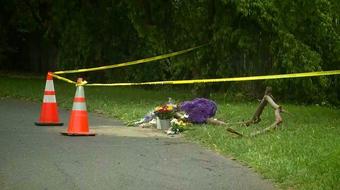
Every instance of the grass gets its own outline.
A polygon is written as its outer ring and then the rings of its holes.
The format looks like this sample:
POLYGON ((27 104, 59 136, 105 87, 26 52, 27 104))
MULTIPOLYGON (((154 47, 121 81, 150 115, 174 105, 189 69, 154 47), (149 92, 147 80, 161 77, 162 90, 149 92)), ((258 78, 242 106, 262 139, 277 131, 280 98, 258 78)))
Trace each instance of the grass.
MULTIPOLYGON (((202 144, 230 157, 234 158, 259 172, 266 178, 272 179, 283 189, 295 189, 310 190, 317 189, 328 190, 340 188, 340 109, 312 105, 306 106, 282 104, 292 115, 283 115, 285 121, 279 130, 261 135, 255 138, 235 138, 222 128, 209 125, 196 126, 185 132, 186 137, 202 144)), ((102 113, 109 116, 118 118, 126 122, 139 119, 156 106, 171 97, 176 100, 181 101, 195 98, 189 91, 174 90, 168 87, 162 87, 150 90, 133 87, 115 88, 111 87, 85 87, 88 110, 102 113)), ((0 98, 11 97, 37 102, 41 102, 45 83, 44 79, 21 78, 0 76, 0 98)), ((224 94, 213 94, 211 98, 218 103, 218 112, 216 117, 229 122, 236 122, 251 118, 258 102, 235 102, 231 97, 224 94)), ((55 81, 58 102, 59 106, 70 109, 75 90, 75 86, 55 81)), ((274 120, 273 111, 269 107, 264 111, 261 124, 247 128, 235 125, 234 128, 246 134, 253 132, 271 124, 274 120)))

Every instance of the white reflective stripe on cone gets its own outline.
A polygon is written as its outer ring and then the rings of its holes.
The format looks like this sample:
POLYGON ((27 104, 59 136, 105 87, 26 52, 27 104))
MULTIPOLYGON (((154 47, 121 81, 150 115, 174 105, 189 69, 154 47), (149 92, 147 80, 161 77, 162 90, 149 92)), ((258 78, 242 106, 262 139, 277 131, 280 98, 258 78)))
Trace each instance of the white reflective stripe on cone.
POLYGON ((45 91, 54 91, 54 89, 53 80, 46 80, 45 91))
POLYGON ((43 102, 46 103, 56 103, 56 100, 55 95, 44 95, 43 102))
POLYGON ((78 86, 76 90, 75 98, 76 97, 85 97, 84 91, 84 87, 82 86, 78 86))
POLYGON ((75 102, 74 101, 72 110, 84 111, 88 110, 86 108, 86 103, 84 102, 75 102))

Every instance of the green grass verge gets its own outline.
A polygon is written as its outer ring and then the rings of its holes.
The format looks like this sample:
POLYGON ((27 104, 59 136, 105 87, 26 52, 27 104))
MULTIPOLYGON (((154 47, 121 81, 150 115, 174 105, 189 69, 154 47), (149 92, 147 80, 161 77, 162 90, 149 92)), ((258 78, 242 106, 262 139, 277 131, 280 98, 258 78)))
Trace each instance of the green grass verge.
MULTIPOLYGON (((184 133, 187 138, 201 143, 223 154, 233 157, 258 171, 266 178, 273 179, 282 189, 301 189, 310 190, 317 189, 328 190, 340 188, 340 109, 315 106, 302 106, 283 104, 284 108, 294 115, 283 115, 284 121, 281 129, 261 135, 255 138, 235 138, 220 127, 208 125, 201 125, 193 127, 184 133)), ((124 121, 132 121, 140 118, 157 105, 165 101, 170 97, 178 101, 188 100, 194 98, 189 91, 180 91, 166 87, 150 90, 132 87, 85 87, 88 110, 103 113, 109 116, 118 118, 124 121)), ((44 79, 14 78, 0 76, 0 98, 11 97, 37 102, 41 102, 45 83, 44 79)), ((258 102, 234 102, 231 97, 220 94, 213 94, 212 99, 218 103, 218 112, 216 117, 228 122, 236 122, 251 118, 258 102)), ((57 99, 59 106, 70 109, 75 91, 75 87, 55 80, 55 86, 57 94, 57 99)), ((264 111, 261 124, 247 128, 235 125, 235 129, 246 134, 253 132, 271 124, 274 120, 273 111, 269 107, 264 111)))

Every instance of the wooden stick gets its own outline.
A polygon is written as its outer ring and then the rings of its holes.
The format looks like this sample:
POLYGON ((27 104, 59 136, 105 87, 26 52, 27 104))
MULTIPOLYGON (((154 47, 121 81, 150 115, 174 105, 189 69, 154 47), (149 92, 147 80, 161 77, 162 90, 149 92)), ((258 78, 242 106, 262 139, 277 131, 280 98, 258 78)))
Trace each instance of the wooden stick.
MULTIPOLYGON (((281 124, 283 120, 281 114, 282 110, 280 106, 278 106, 278 108, 274 110, 275 116, 275 122, 273 124, 266 128, 262 130, 255 132, 250 135, 252 137, 254 137, 260 134, 264 133, 273 129, 276 129, 281 124)), ((274 101, 275 105, 278 105, 275 103, 274 101)))
POLYGON ((267 104, 267 101, 264 99, 262 99, 253 116, 252 119, 246 122, 245 121, 246 126, 250 126, 251 124, 255 124, 260 122, 261 120, 261 118, 260 117, 264 109, 267 104))
MULTIPOLYGON (((211 124, 219 126, 228 126, 228 123, 226 123, 222 121, 218 120, 215 118, 208 118, 207 121, 208 124, 211 124)), ((226 128, 227 131, 237 135, 241 137, 243 136, 242 134, 229 127, 226 128)))
POLYGON ((265 95, 263 99, 267 101, 274 109, 279 109, 280 106, 274 102, 273 98, 271 96, 267 95, 265 95))
POLYGON ((262 130, 257 131, 251 134, 250 137, 255 137, 256 136, 264 133, 271 130, 272 129, 274 129, 278 127, 276 124, 276 122, 273 123, 273 124, 266 128, 262 130))
POLYGON ((229 127, 226 128, 227 131, 237 135, 241 137, 243 137, 243 134, 240 133, 229 127))
POLYGON ((273 129, 277 128, 283 121, 281 114, 283 112, 288 112, 282 109, 282 107, 275 102, 271 92, 272 92, 272 88, 271 87, 267 87, 264 96, 256 110, 252 118, 252 119, 245 123, 247 126, 257 123, 261 121, 260 117, 263 111, 264 107, 268 104, 274 109, 275 121, 273 124, 266 128, 262 130, 260 130, 251 134, 250 136, 253 137, 266 132, 273 129))
POLYGON ((267 104, 267 102, 265 98, 265 96, 268 96, 273 97, 271 96, 272 92, 272 88, 270 87, 266 87, 265 93, 263 98, 262 99, 255 112, 251 120, 250 120, 246 122, 245 121, 246 126, 250 126, 251 124, 255 124, 260 122, 261 120, 261 118, 260 117, 264 109, 267 104))

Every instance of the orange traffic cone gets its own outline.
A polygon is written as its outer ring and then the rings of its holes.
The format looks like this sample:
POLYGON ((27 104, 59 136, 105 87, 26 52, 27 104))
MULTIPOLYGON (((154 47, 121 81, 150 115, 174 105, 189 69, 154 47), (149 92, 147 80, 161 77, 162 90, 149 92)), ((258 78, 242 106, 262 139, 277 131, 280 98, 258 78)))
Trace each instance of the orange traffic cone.
POLYGON ((35 122, 35 125, 40 126, 61 126, 64 124, 59 122, 58 110, 57 105, 53 81, 53 77, 51 72, 47 72, 47 78, 45 88, 43 100, 43 103, 41 109, 40 117, 38 122, 35 122))
MULTIPOLYGON (((73 106, 70 118, 67 132, 62 132, 63 135, 72 136, 94 136, 95 134, 89 132, 88 115, 86 107, 85 96, 84 91, 84 87, 80 85, 78 85, 76 91, 75 98, 74 96, 73 106)), ((83 83, 82 78, 78 78, 77 83, 79 84, 83 83)))

